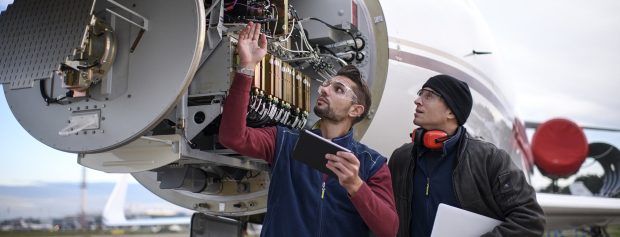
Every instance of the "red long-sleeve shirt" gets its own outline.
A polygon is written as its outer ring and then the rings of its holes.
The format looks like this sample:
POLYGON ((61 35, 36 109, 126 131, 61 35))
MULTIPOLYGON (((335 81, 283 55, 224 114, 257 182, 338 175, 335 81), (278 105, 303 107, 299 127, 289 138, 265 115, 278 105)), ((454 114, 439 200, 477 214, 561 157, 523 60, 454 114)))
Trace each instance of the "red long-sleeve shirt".
MULTIPOLYGON (((254 78, 241 74, 236 74, 225 102, 220 128, 219 141, 225 146, 245 156, 262 159, 272 164, 276 148, 277 128, 273 127, 257 128, 251 128, 246 126, 246 115, 250 96, 251 85, 254 78)), ((395 236, 398 230, 398 217, 395 208, 395 204, 392 187, 391 176, 386 164, 385 164, 366 182, 364 182, 355 195, 349 197, 367 225, 378 236, 395 236)))

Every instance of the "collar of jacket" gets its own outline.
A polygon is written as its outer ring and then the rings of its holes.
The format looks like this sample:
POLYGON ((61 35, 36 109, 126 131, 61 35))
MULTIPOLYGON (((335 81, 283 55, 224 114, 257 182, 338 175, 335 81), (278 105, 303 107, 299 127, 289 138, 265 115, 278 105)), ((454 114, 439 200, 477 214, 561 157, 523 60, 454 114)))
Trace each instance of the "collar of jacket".
MULTIPOLYGON (((463 131, 465 127, 459 126, 454 136, 453 136, 444 142, 442 147, 443 153, 443 155, 445 155, 453 152, 460 140, 462 131, 463 131)), ((419 148, 417 152, 417 157, 419 158, 421 154, 427 151, 432 150, 424 146, 420 147, 419 148)))
MULTIPOLYGON (((347 133, 342 136, 331 139, 331 141, 341 146, 345 147, 349 147, 348 143, 350 145, 353 141, 353 130, 351 127, 347 133)), ((312 132, 320 136, 322 136, 322 130, 321 132, 320 126, 322 122, 322 120, 318 120, 312 127, 311 133, 312 132)))
MULTIPOLYGON (((445 142, 444 149, 444 154, 451 149, 457 149, 457 163, 460 163, 463 157, 464 148, 466 147, 467 134, 466 128, 460 125, 457 130, 456 135, 445 142)), ((412 158, 417 157, 421 152, 426 150, 419 150, 417 145, 413 144, 412 149, 410 154, 412 158)), ((429 148, 423 147, 421 149, 427 149, 429 148)))

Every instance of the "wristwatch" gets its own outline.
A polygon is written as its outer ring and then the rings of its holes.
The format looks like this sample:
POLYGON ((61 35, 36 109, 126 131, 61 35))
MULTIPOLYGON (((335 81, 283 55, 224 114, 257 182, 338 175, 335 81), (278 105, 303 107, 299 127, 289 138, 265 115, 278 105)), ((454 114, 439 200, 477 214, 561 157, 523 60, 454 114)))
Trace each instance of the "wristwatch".
POLYGON ((243 68, 238 68, 236 72, 239 73, 246 75, 250 77, 254 77, 255 75, 255 71, 251 69, 243 68))

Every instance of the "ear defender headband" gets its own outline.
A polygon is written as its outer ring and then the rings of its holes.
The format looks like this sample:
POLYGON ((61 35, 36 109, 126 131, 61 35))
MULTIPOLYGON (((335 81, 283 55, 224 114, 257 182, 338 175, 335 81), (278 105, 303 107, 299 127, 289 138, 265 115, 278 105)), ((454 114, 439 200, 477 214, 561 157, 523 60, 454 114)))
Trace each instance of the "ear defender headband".
POLYGON ((416 128, 410 135, 414 143, 419 146, 424 146, 430 149, 441 149, 443 146, 443 142, 449 139, 450 137, 445 131, 439 130, 426 130, 422 128, 416 128))

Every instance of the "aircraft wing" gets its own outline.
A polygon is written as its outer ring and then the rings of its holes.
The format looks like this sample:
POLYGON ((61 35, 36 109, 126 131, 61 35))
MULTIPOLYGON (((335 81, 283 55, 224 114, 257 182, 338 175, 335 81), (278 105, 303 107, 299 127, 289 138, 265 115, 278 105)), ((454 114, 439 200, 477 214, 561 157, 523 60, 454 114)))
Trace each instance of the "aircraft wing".
POLYGON ((538 203, 542 206, 547 218, 547 225, 546 229, 556 229, 569 228, 577 226, 582 226, 585 222, 589 226, 604 226, 616 224, 620 224, 620 199, 599 197, 579 196, 559 194, 537 193, 537 197, 538 203))
POLYGON ((104 225, 111 226, 145 226, 166 225, 185 224, 189 225, 191 221, 191 216, 185 216, 183 217, 175 217, 163 218, 141 219, 137 219, 127 220, 124 222, 108 222, 104 225))

